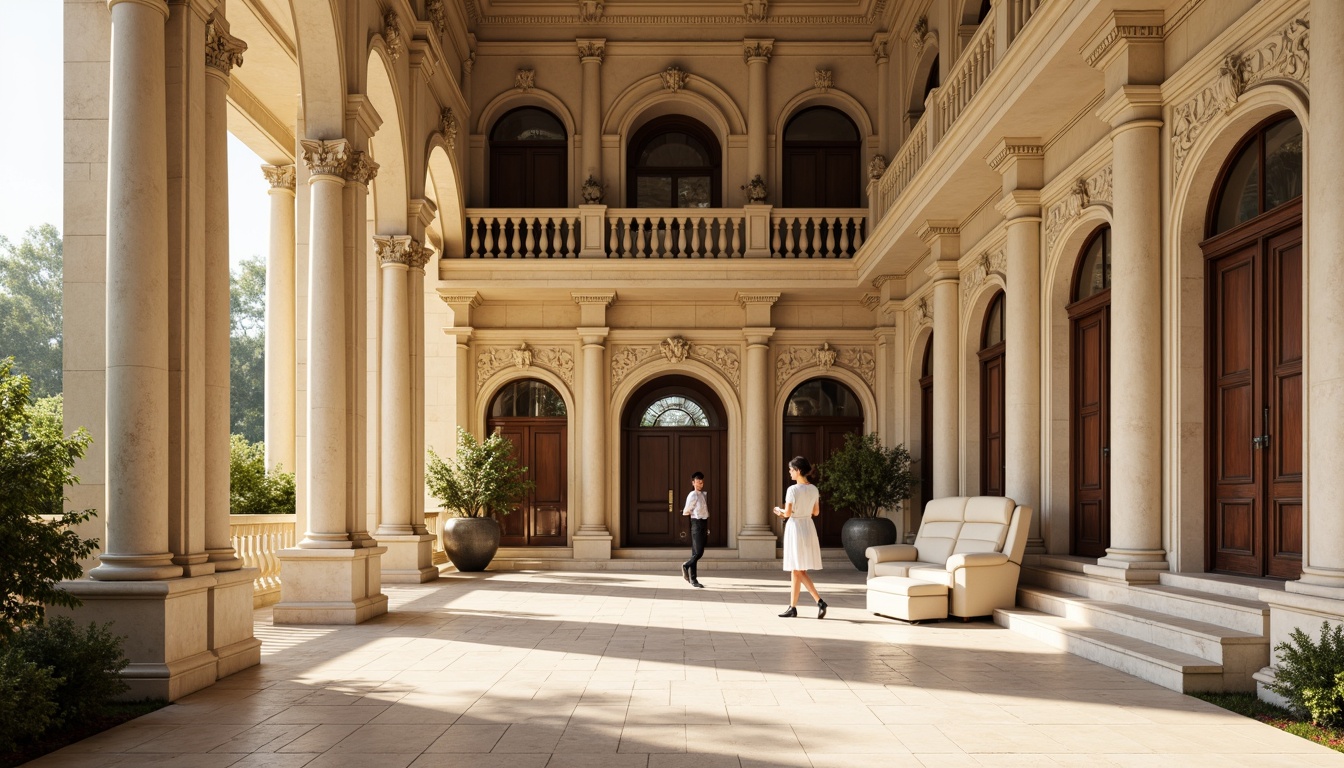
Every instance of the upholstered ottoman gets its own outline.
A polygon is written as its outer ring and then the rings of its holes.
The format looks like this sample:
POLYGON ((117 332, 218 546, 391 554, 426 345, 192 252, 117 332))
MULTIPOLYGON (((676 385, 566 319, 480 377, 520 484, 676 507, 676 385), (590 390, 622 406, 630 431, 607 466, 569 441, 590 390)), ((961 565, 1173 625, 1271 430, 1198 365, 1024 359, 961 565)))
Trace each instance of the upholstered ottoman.
POLYGON ((867 609, 873 613, 896 618, 911 622, 946 619, 948 615, 947 585, 898 576, 880 576, 867 580, 867 609))

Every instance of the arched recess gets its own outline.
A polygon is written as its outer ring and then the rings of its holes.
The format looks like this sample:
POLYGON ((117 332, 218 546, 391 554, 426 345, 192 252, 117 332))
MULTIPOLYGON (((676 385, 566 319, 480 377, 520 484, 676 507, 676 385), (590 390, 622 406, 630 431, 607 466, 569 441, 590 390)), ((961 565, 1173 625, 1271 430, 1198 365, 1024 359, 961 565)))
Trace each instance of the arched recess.
POLYGON ((828 105, 814 104, 790 113, 776 137, 777 163, 780 191, 777 198, 784 207, 819 208, 858 208, 861 203, 866 135, 847 112, 828 105))
POLYGON ((308 2, 304 0, 290 0, 289 5, 293 17, 301 86, 300 90, 305 137, 317 139, 336 139, 345 137, 346 101, 340 25, 336 5, 331 2, 308 2))
MULTIPOLYGON (((874 415, 863 410, 857 391, 831 374, 833 369, 822 371, 813 369, 814 375, 789 388, 781 421, 780 449, 772 473, 775 477, 775 492, 782 497, 792 483, 784 468, 794 456, 805 456, 816 466, 821 466, 843 447, 849 435, 862 434, 874 415)), ((823 491, 817 528, 822 547, 842 547, 841 533, 843 524, 853 514, 833 508, 829 502, 830 495, 823 491)))
MULTIPOLYGON (((1007 293, 1003 276, 992 272, 969 297, 963 294, 962 299, 961 327, 959 331, 960 369, 960 426, 961 444, 959 448, 960 487, 969 492, 976 492, 981 486, 980 462, 981 440, 981 383, 979 352, 987 311, 992 300, 1001 291, 1007 293)), ((1011 294, 1007 294, 1007 300, 1011 300, 1011 294)))
MULTIPOLYGON (((859 101, 847 92, 834 88, 825 90, 815 88, 799 93, 783 106, 779 113, 772 136, 783 137, 784 128, 792 117, 802 110, 818 106, 830 107, 843 113, 850 118, 858 129, 865 144, 876 137, 872 119, 859 101)), ((777 157, 782 142, 776 141, 777 157)))
POLYGON ((569 522, 568 485, 570 415, 562 395, 545 381, 528 376, 514 379, 502 387, 491 399, 488 406, 486 426, 488 432, 501 435, 512 443, 515 457, 526 470, 526 479, 532 483, 530 489, 518 499, 513 510, 499 520, 501 531, 500 546, 565 546, 568 542, 569 522))
MULTIPOLYGON (((437 248, 436 258, 460 258, 465 252, 465 211, 462 175, 458 171, 457 165, 442 135, 435 133, 429 139, 426 149, 427 164, 425 188, 437 207, 436 217, 431 226, 439 234, 441 247, 437 248)), ((430 271, 435 262, 426 266, 427 276, 437 276, 437 270, 430 271)))
POLYGON ((979 400, 980 404, 980 477, 979 496, 1006 496, 1006 475, 1005 358, 1006 341, 1004 332, 1006 303, 1004 292, 998 292, 991 298, 982 327, 977 354, 979 362, 980 384, 979 400))
POLYGON ((399 235, 408 233, 408 205, 409 189, 407 173, 407 156, 400 98, 396 84, 390 72, 381 41, 376 39, 369 53, 367 80, 368 100, 383 121, 375 135, 369 138, 369 153, 379 165, 378 172, 371 183, 371 199, 376 233, 383 235, 399 235))
POLYGON ((936 35, 931 35, 912 70, 913 76, 907 88, 906 109, 906 122, 907 130, 913 128, 925 111, 926 97, 931 84, 934 89, 941 83, 941 62, 938 43, 936 35))
MULTIPOLYGON (((1278 112, 1291 111, 1303 125, 1304 171, 1310 176, 1311 140, 1309 113, 1305 95, 1295 83, 1272 82, 1249 89, 1227 114, 1218 109, 1188 148, 1181 172, 1174 181, 1170 208, 1172 219, 1166 235, 1163 282, 1172 311, 1164 352, 1164 368, 1179 373, 1165 396, 1176 406, 1170 410, 1172 422, 1164 424, 1164 435, 1175 444, 1182 459, 1176 470, 1167 475, 1164 497, 1176 500, 1164 525, 1164 545, 1177 569, 1188 573, 1205 571, 1206 504, 1204 451, 1206 406, 1205 388, 1206 288, 1204 256, 1199 244, 1205 237, 1208 212, 1224 160, 1253 127, 1278 112)), ((1311 311, 1303 297, 1304 318, 1311 311)), ((1310 427, 1309 412, 1304 417, 1307 431, 1310 427)))
MULTIPOLYGON (((611 397, 607 405, 606 422, 608 426, 607 467, 621 467, 623 455, 622 418, 634 394, 650 381, 672 375, 682 375, 696 380, 711 390, 718 399, 728 431, 726 469, 726 478, 707 478, 707 490, 721 492, 726 504, 726 546, 730 548, 737 546, 736 533, 741 528, 742 488, 742 469, 741 440, 743 419, 741 404, 736 388, 717 370, 697 360, 687 359, 678 364, 660 358, 651 361, 630 372, 624 379, 612 386, 611 397)), ((607 502, 607 524, 615 542, 623 541, 625 533, 621 513, 623 484, 621 471, 608 473, 607 502)), ((681 501, 690 489, 688 477, 681 480, 681 501)))
POLYGON ((1053 248, 1047 255, 1047 265, 1044 271, 1044 293, 1047 315, 1042 328, 1044 359, 1049 361, 1049 368, 1043 377, 1043 401, 1042 417, 1049 420, 1041 453, 1046 458, 1042 488, 1041 530, 1049 553, 1067 554, 1071 532, 1069 528, 1070 482, 1070 322, 1066 307, 1071 301, 1073 277, 1079 254, 1087 240, 1100 227, 1112 222, 1110 207, 1099 203, 1088 206, 1062 230, 1053 248))
POLYGON ((471 153, 474 193, 483 194, 481 205, 488 197, 487 180, 491 178, 489 135, 496 122, 507 113, 523 107, 535 107, 548 111, 560 121, 564 127, 567 140, 565 173, 568 180, 568 205, 572 205, 576 198, 576 154, 574 144, 576 125, 575 119, 565 103, 554 94, 543 89, 535 88, 526 91, 511 89, 496 96, 479 112, 474 133, 487 140, 479 147, 473 147, 471 153))

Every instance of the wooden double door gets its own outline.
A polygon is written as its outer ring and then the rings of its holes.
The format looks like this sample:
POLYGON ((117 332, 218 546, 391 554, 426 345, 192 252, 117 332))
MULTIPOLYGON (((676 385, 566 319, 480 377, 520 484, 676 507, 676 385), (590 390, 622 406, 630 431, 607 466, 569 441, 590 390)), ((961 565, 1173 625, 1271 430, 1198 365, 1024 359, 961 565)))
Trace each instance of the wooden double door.
POLYGON ((1110 291, 1106 290, 1071 304, 1067 309, 1071 324, 1070 449, 1071 518, 1071 554, 1088 557, 1104 557, 1110 544, 1109 401, 1109 323, 1110 291))
POLYGON ((502 546, 566 546, 567 539, 567 419, 550 417, 503 417, 489 419, 488 426, 492 432, 496 430, 513 444, 518 461, 527 468, 527 477, 536 485, 509 515, 500 516, 502 546))
MULTIPOLYGON (((819 466, 844 446, 846 434, 863 434, 863 418, 859 417, 786 417, 783 426, 783 440, 784 454, 779 465, 782 478, 780 496, 781 504, 788 487, 793 484, 786 470, 787 462, 796 456, 807 457, 814 467, 819 466)), ((828 494, 822 492, 819 503, 820 507, 819 514, 815 520, 821 547, 842 547, 841 532, 844 522, 852 516, 835 510, 829 504, 828 494)))
POLYGON ((681 515, 691 488, 691 473, 699 471, 706 475, 706 493, 709 515, 707 547, 723 547, 727 542, 726 497, 729 491, 724 449, 727 430, 713 427, 671 428, 650 427, 628 429, 626 437, 626 499, 623 526, 625 545, 633 547, 689 547, 689 517, 681 515))
POLYGON ((1208 555, 1210 571, 1293 579, 1300 575, 1302 558, 1303 397, 1302 266, 1301 201, 1297 201, 1202 243, 1207 263, 1207 380, 1208 555))
POLYGON ((1005 411, 1005 343, 999 342, 979 351, 981 398, 981 496, 1006 496, 1005 411))

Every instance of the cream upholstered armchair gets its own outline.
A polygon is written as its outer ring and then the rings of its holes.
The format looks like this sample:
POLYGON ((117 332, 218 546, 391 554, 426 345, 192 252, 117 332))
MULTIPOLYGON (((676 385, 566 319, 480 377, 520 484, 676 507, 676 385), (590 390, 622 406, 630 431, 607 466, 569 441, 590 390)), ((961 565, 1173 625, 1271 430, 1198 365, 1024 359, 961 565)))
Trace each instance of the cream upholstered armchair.
POLYGON ((1004 497, 946 497, 928 501, 915 542, 867 548, 869 589, 877 579, 909 579, 944 585, 948 592, 948 614, 960 617, 991 615, 995 609, 1015 606, 1016 592, 1032 510, 1004 497))

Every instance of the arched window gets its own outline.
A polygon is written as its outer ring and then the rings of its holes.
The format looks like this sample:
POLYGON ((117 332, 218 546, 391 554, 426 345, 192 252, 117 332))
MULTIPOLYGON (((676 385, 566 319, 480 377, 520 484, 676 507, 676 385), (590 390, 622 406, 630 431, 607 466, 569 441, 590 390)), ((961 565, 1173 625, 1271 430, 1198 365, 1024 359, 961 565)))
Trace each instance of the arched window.
POLYGON ((860 180, 860 133, 848 116, 831 107, 812 107, 801 111, 792 117, 784 129, 783 158, 783 207, 829 207, 850 208, 859 206, 860 180))
POLYGON ((702 124, 685 116, 670 116, 656 119, 645 125, 632 137, 628 158, 629 175, 627 204, 639 208, 705 208, 721 206, 721 161, 719 144, 712 133, 702 124))
POLYGON ((1269 122, 1246 138, 1236 152, 1236 158, 1224 170, 1216 197, 1216 207, 1211 219, 1210 236, 1222 233, 1301 196, 1303 188, 1302 156, 1303 140, 1301 123, 1294 117, 1288 116, 1269 122))
POLYGON ((520 417, 566 417, 567 411, 564 400, 554 388, 544 382, 533 379, 515 381, 507 385, 494 397, 489 418, 520 417))
POLYGON ((495 124, 490 133, 490 207, 523 208, 541 207, 545 208, 564 207, 568 206, 567 137, 563 123, 549 111, 536 107, 521 107, 504 114, 495 124))
POLYGON ((1080 301, 1110 289, 1111 273, 1110 226, 1105 225, 1092 234, 1083 250, 1083 255, 1077 273, 1073 293, 1073 301, 1080 301))
POLYGON ((863 411, 857 397, 846 385, 831 379, 811 379, 795 388, 788 399, 784 415, 791 417, 862 417, 863 411))
POLYGON ((991 301, 987 311, 982 333, 981 348, 978 354, 980 365, 980 384, 981 496, 1004 496, 1006 469, 1005 433, 1005 366, 1004 319, 1004 294, 1000 290, 991 301))
POLYGON ((1001 290, 993 298, 987 312, 982 337, 981 349, 985 350, 1004 341, 1004 295, 1001 290))
POLYGON ((711 426, 709 413, 701 404, 684 395, 669 395, 657 399, 646 408, 639 421, 639 427, 669 427, 674 428, 697 427, 707 427, 711 426))

